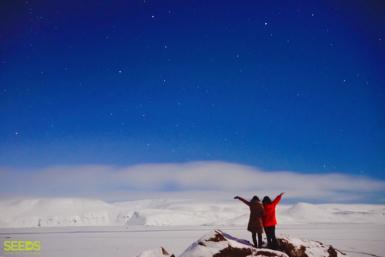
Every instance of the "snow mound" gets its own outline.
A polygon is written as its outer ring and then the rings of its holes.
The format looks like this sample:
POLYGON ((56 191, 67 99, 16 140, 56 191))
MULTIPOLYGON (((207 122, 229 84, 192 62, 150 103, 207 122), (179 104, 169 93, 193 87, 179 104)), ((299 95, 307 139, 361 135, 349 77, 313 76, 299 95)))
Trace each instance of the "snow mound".
POLYGON ((301 223, 369 223, 385 223, 385 205, 352 204, 320 204, 298 203, 277 213, 282 217, 281 221, 284 223, 294 224, 301 223))
POLYGON ((170 254, 162 247, 160 248, 158 248, 144 251, 137 256, 138 257, 175 257, 174 255, 170 254))

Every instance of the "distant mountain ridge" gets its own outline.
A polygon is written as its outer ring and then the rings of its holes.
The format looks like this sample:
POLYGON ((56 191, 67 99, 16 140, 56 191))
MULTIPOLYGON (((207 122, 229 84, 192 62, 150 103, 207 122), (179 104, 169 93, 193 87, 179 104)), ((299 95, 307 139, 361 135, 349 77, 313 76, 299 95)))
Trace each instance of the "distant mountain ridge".
MULTIPOLYGON (((124 226, 137 225, 160 226, 180 226, 184 225, 199 226, 205 225, 210 226, 220 225, 237 226, 246 226, 248 218, 248 208, 236 202, 227 201, 219 202, 201 202, 196 200, 170 199, 152 199, 122 202, 108 203, 100 200, 79 198, 35 198, 37 199, 5 200, 0 200, 0 227, 52 227, 75 226, 124 226)), ((385 205, 355 204, 320 204, 299 203, 292 205, 279 205, 277 213, 280 224, 336 223, 374 223, 385 224, 385 205)))

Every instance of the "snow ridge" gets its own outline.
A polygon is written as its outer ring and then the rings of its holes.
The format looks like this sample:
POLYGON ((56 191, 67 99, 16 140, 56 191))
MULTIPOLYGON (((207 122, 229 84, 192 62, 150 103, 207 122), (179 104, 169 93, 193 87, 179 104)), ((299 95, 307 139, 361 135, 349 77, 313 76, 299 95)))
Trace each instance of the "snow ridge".
MULTIPOLYGON (((183 225, 200 226, 204 225, 211 226, 223 225, 228 226, 246 226, 248 218, 248 209, 237 202, 228 201, 218 202, 205 202, 193 200, 169 199, 153 199, 112 203, 108 203, 100 200, 79 198, 43 198, 39 199, 0 200, 0 227, 52 227, 75 226, 121 226, 126 225, 173 226, 183 225)), ((280 224, 340 223, 366 223, 385 224, 385 205, 351 204, 319 204, 300 203, 292 205, 278 205, 277 213, 280 224)))

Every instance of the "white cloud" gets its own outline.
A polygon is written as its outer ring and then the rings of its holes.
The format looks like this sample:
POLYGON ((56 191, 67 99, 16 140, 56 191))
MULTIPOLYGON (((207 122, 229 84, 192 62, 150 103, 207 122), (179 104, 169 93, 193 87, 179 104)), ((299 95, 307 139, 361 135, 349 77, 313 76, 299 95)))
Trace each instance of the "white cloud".
POLYGON ((0 196, 68 196, 95 197, 107 200, 118 200, 153 197, 214 198, 230 198, 237 194, 244 194, 248 196, 255 194, 262 196, 266 194, 274 195, 282 191, 287 192, 288 199, 297 200, 332 202, 377 202, 382 200, 373 199, 377 193, 382 196, 385 191, 385 181, 377 180, 365 177, 336 174, 308 174, 286 171, 266 171, 249 166, 223 162, 190 162, 186 163, 146 164, 125 167, 96 165, 66 166, 57 166, 36 170, 16 170, 9 168, 0 168, 0 196))

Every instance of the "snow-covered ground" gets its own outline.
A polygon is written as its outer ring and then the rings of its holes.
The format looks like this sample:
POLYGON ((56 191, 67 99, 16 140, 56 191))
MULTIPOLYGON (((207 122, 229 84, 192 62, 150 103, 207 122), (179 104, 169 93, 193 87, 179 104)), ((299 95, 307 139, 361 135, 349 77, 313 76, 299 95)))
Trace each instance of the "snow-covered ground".
MULTIPOLYGON (((71 227, 49 228, 6 228, 0 229, 0 240, 41 240, 41 250, 39 256, 44 257, 107 257, 111 256, 118 257, 134 257, 143 251, 163 246, 166 250, 173 253, 177 256, 195 241, 207 233, 215 229, 220 229, 239 238, 251 240, 250 235, 244 227, 228 226, 165 226, 161 227, 145 226, 128 226, 118 227, 71 227)), ((385 225, 369 224, 306 224, 294 225, 278 225, 277 236, 287 235, 294 237, 316 240, 332 245, 337 248, 348 253, 350 257, 385 256, 385 225)), ((37 256, 24 253, 19 255, 0 253, 0 256, 37 256)))
MULTIPOLYGON (((250 235, 245 229, 248 217, 248 209, 238 201, 219 202, 206 202, 190 200, 147 200, 113 203, 108 203, 98 200, 61 198, 55 199, 0 200, 0 240, 41 240, 41 249, 40 256, 58 257, 117 256, 134 257, 145 250, 162 246, 169 251, 179 255, 193 242, 208 232, 216 229, 220 229, 237 237, 250 240, 250 235)), ((277 229, 278 236, 283 235, 321 241, 349 253, 349 256, 385 256, 385 205, 360 205, 330 204, 316 205, 299 203, 292 205, 279 205, 278 210, 278 218, 280 223, 277 229)), ((8 256, 1 251, 0 256, 8 256)), ((24 253, 19 256, 29 256, 24 253)))

